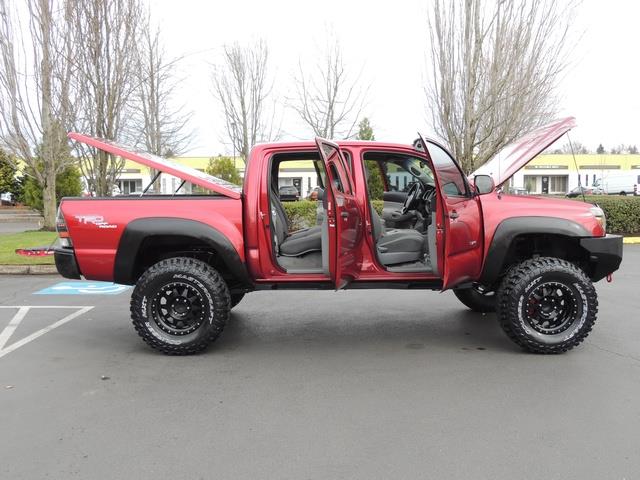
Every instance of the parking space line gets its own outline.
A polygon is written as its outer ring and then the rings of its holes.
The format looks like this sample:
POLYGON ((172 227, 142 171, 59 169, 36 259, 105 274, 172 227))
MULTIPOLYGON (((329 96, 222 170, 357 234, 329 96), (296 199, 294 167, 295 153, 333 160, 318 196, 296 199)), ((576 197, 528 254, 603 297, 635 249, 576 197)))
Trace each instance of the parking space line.
POLYGON ((0 334, 0 352, 2 351, 6 343, 14 332, 25 316, 29 310, 29 307, 23 307, 25 306, 19 308, 17 312, 6 327, 0 334))
MULTIPOLYGON (((24 312, 18 322, 18 325, 24 317, 30 308, 78 308, 78 310, 70 314, 48 326, 43 328, 24 338, 12 344, 5 348, 1 348, 5 345, 3 343, 0 347, 0 358, 8 354, 58 327, 89 311, 95 307, 91 306, 85 306, 81 307, 77 306, 53 306, 49 307, 43 306, 24 306, 16 307, 0 306, 0 308, 18 308, 19 310, 10 323, 0 335, 1 340, 7 330, 22 311, 24 312)), ((4 339, 5 344, 17 326, 17 323, 12 330, 8 333, 4 339)))

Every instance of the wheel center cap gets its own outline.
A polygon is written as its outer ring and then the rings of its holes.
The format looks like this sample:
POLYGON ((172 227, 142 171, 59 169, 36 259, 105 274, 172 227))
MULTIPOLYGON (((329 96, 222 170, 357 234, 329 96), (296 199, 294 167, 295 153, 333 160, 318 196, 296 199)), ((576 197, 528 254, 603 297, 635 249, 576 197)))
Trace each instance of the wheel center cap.
POLYGON ((183 299, 178 299, 173 303, 172 308, 173 312, 178 315, 182 315, 186 314, 189 309, 187 302, 183 299))

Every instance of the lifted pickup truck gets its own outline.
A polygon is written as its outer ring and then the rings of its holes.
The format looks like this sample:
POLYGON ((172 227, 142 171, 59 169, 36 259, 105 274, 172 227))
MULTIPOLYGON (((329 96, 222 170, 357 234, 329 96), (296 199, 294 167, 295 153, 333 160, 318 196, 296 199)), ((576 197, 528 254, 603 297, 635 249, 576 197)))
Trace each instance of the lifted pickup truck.
POLYGON ((131 315, 136 330, 148 345, 170 355, 190 354, 203 350, 220 335, 232 309, 250 291, 284 289, 403 288, 441 290, 452 289, 461 302, 476 312, 497 311, 498 320, 509 338, 526 350, 538 353, 562 353, 581 343, 594 326, 598 305, 593 283, 610 275, 622 262, 622 237, 605 234, 605 216, 599 207, 578 201, 507 195, 500 188, 520 168, 575 125, 573 118, 564 118, 535 131, 506 149, 469 180, 450 153, 438 142, 421 138, 412 145, 349 141, 333 142, 319 138, 314 142, 260 144, 253 149, 247 162, 242 188, 177 163, 102 140, 71 132, 68 137, 190 182, 200 194, 122 196, 107 198, 63 198, 57 222, 61 245, 54 253, 58 272, 68 278, 84 278, 135 285, 131 300, 131 315), (292 231, 278 192, 279 177, 287 162, 302 162, 316 175, 321 189, 317 222, 304 230, 292 231), (371 202, 369 185, 383 185, 383 209, 378 212, 371 202))

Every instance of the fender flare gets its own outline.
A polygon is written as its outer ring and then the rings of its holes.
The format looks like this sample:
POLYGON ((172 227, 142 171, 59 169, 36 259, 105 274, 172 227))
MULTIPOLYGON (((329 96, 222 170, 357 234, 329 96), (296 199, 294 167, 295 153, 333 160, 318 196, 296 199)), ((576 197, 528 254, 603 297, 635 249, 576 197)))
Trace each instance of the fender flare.
POLYGON ((218 230, 204 223, 194 220, 166 217, 137 218, 127 225, 119 241, 114 264, 114 282, 122 284, 135 284, 135 261, 144 239, 154 236, 169 235, 173 236, 178 235, 193 238, 210 246, 219 254, 222 261, 238 281, 247 286, 252 285, 246 266, 228 238, 218 230))
POLYGON ((542 234, 550 234, 576 238, 591 237, 591 233, 578 223, 570 220, 555 217, 527 216, 525 217, 514 217, 503 220, 496 228, 484 261, 479 283, 486 285, 490 285, 497 280, 500 274, 510 247, 514 239, 519 235, 542 234))

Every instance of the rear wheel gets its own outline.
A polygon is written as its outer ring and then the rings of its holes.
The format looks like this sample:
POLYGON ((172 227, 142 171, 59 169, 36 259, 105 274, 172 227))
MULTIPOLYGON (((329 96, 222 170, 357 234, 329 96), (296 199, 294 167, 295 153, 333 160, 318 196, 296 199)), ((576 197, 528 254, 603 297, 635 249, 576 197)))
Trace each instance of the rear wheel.
POLYGON ((466 306, 473 311, 482 313, 489 312, 494 312, 496 308, 496 297, 495 292, 486 289, 479 285, 475 285, 469 288, 455 289, 454 292, 455 296, 466 306))
POLYGON ((172 355, 183 355, 196 353, 202 351, 219 336, 228 320, 231 300, 226 283, 215 269, 203 262, 192 258, 177 257, 160 261, 148 269, 141 277, 137 283, 131 298, 131 312, 133 324, 137 332, 148 345, 164 353, 172 355))
POLYGON ((497 312, 501 327, 512 341, 528 351, 536 353, 560 353, 568 351, 582 342, 589 334, 596 320, 598 304, 595 289, 591 281, 580 268, 563 259, 542 257, 525 261, 515 267, 506 275, 498 292, 497 301, 497 312))

